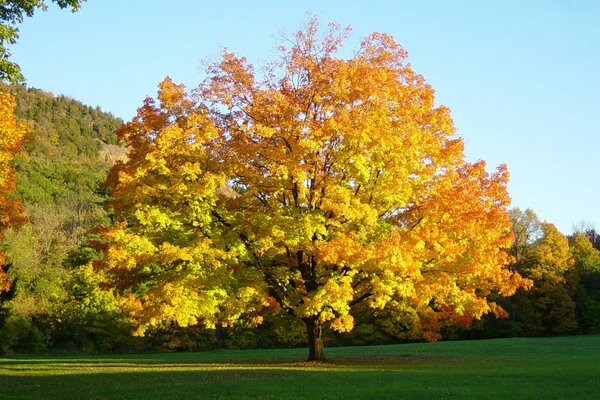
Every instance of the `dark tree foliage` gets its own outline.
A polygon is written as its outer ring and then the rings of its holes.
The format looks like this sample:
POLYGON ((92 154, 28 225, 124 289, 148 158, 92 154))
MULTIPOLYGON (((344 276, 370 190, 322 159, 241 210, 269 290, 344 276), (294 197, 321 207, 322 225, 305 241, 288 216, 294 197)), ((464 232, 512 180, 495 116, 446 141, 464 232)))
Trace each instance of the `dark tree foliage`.
POLYGON ((592 228, 587 228, 584 233, 588 238, 591 243, 596 250, 600 250, 600 233, 597 232, 596 229, 592 228))

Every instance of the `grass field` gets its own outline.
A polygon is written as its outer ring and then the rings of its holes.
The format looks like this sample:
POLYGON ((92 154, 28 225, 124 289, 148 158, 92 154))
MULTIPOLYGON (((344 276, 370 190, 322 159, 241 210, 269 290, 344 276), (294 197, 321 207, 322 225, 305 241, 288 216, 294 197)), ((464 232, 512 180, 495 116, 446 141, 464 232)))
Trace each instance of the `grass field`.
POLYGON ((513 339, 428 343, 381 346, 325 348, 329 363, 316 365, 300 361, 306 357, 306 349, 226 351, 138 355, 43 357, 0 357, 0 399, 324 399, 546 399, 600 399, 600 335, 540 339, 513 339))

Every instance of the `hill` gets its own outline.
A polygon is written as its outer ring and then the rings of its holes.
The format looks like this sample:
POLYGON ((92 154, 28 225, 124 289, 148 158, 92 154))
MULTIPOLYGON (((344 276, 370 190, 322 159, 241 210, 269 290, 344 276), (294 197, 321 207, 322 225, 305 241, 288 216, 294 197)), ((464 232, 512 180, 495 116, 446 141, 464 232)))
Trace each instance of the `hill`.
POLYGON ((117 144, 116 131, 123 121, 98 108, 92 108, 70 98, 19 85, 2 85, 1 89, 15 92, 17 104, 15 113, 20 118, 30 122, 32 130, 21 151, 14 159, 18 183, 14 196, 22 200, 29 222, 17 231, 8 231, 3 245, 8 256, 9 264, 6 269, 13 284, 11 291, 2 295, 0 315, 0 349, 7 351, 42 351, 65 340, 58 331, 63 330, 61 321, 73 314, 74 285, 79 271, 78 267, 94 256, 93 250, 86 245, 93 229, 108 223, 108 216, 102 205, 107 195, 102 186, 109 168, 125 151, 117 144))

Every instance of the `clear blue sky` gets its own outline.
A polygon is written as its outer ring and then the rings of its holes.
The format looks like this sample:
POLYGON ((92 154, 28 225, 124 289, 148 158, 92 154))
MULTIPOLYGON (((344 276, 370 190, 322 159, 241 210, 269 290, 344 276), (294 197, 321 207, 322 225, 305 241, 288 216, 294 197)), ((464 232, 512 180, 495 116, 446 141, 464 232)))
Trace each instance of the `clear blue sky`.
POLYGON ((29 85, 72 97, 129 120, 147 95, 155 95, 157 83, 168 75, 192 88, 202 80, 202 61, 216 58, 223 46, 245 56, 257 65, 270 59, 280 33, 297 31, 308 10, 317 15, 323 24, 334 21, 354 27, 348 46, 353 49, 361 38, 373 31, 389 32, 408 51, 411 64, 435 88, 438 103, 451 107, 456 126, 465 141, 467 160, 485 159, 490 168, 506 162, 511 173, 510 191, 514 206, 533 209, 542 219, 553 223, 564 233, 571 233, 573 226, 584 220, 600 229, 600 173, 597 162, 600 143, 600 2, 567 0, 528 1, 350 1, 295 1, 89 0, 76 15, 54 7, 23 22, 19 42, 12 49, 14 61, 20 64, 29 85))

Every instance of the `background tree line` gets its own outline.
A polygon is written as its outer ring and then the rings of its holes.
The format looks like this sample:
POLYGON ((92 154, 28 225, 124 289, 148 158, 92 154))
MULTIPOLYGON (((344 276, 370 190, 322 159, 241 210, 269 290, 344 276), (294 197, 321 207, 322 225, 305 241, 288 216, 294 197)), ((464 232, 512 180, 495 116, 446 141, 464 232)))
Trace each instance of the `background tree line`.
POLYGON ((563 235, 550 223, 540 221, 532 209, 523 210, 514 209, 510 211, 513 224, 514 242, 510 250, 514 260, 513 268, 534 282, 533 288, 528 291, 520 290, 512 297, 501 300, 511 316, 505 320, 493 320, 487 317, 467 331, 453 333, 459 337, 475 337, 544 336, 600 333, 600 239, 594 228, 583 226, 570 236, 563 235))

